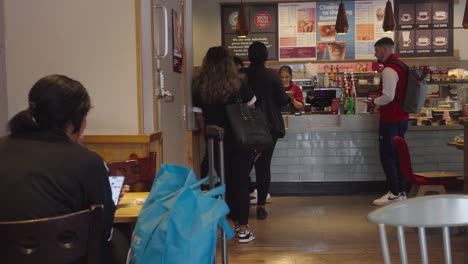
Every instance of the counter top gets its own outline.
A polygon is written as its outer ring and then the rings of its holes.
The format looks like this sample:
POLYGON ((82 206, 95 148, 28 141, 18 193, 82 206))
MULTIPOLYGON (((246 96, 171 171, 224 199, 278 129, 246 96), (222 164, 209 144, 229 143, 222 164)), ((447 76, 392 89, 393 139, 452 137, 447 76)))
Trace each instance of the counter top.
MULTIPOLYGON (((312 129, 318 131, 375 131, 378 129, 379 121, 379 115, 373 114, 359 114, 355 115, 304 115, 300 116, 290 115, 283 115, 283 119, 285 120, 285 124, 288 130, 295 131, 309 130, 312 129)), ((409 126, 409 130, 427 131, 442 130, 462 130, 464 125, 456 124, 451 124, 442 126, 434 124, 430 126, 421 125, 417 126, 409 126)))

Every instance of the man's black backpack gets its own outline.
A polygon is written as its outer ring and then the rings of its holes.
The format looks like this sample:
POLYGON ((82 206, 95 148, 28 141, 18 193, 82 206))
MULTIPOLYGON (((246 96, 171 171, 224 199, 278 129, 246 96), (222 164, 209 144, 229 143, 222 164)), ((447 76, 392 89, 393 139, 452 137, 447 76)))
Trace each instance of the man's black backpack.
POLYGON ((426 98, 427 97, 428 87, 427 83, 425 79, 428 73, 427 71, 414 66, 408 67, 406 64, 391 60, 388 63, 396 65, 399 67, 407 70, 407 80, 403 100, 401 101, 395 98, 395 100, 402 108, 404 112, 409 113, 419 113, 423 106, 426 98))

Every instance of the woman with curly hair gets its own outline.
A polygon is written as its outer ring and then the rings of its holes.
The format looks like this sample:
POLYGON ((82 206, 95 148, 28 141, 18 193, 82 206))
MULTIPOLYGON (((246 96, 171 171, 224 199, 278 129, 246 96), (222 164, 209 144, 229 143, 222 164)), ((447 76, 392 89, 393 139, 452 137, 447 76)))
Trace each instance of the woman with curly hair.
POLYGON ((256 99, 253 93, 247 86, 245 82, 240 76, 233 60, 233 57, 228 50, 222 47, 211 47, 207 52, 203 60, 200 72, 193 84, 193 110, 196 116, 198 127, 203 135, 205 125, 217 125, 225 129, 224 148, 224 156, 226 187, 226 201, 231 209, 230 216, 234 223, 238 238, 239 243, 247 243, 254 240, 255 236, 250 230, 248 224, 248 219, 250 202, 249 191, 249 176, 250 168, 253 163, 253 156, 236 146, 224 107, 227 104, 235 103, 239 98, 249 106, 253 107, 256 99))

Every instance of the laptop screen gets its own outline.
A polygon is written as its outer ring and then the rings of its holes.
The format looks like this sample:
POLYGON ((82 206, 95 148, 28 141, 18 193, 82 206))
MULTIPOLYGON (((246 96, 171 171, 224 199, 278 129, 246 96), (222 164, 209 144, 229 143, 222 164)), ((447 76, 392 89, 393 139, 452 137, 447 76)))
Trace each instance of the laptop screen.
POLYGON ((112 198, 116 206, 118 202, 121 190, 123 186, 125 177, 123 176, 109 176, 109 180, 111 188, 112 194, 112 198))

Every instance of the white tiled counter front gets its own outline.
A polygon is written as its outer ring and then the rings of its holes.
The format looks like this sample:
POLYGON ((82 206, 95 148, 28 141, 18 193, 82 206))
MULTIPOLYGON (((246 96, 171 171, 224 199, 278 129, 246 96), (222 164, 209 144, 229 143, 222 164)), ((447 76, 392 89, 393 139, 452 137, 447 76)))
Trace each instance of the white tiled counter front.
MULTIPOLYGON (((378 115, 309 115, 304 116, 286 116, 288 127, 286 136, 278 141, 272 161, 272 183, 278 182, 285 183, 322 182, 358 182, 385 181, 385 177, 380 164, 378 145, 378 115)), ((446 126, 410 126, 406 136, 411 154, 414 171, 431 171, 438 170, 463 172, 463 152, 452 147, 447 146, 447 142, 452 141, 455 136, 463 133, 463 125, 448 125, 446 126)))

